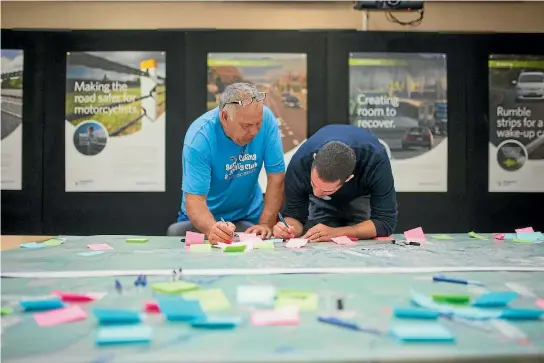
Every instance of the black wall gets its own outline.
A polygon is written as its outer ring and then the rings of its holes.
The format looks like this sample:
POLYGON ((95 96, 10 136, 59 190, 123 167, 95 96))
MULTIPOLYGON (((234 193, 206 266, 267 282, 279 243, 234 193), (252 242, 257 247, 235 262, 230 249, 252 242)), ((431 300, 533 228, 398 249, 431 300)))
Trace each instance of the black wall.
POLYGON ((308 136, 328 123, 348 123, 349 82, 348 59, 350 52, 422 52, 447 54, 448 78, 448 193, 398 193, 399 209, 398 232, 421 225, 426 232, 508 231, 530 225, 544 230, 543 193, 488 193, 488 54, 543 54, 543 36, 534 34, 458 34, 336 31, 94 31, 41 32, 2 30, 3 49, 24 49, 23 191, 2 191, 2 234, 134 234, 163 235, 170 223, 174 222, 179 208, 181 192, 181 146, 186 129, 193 120, 206 110, 206 61, 208 52, 288 52, 306 53, 308 58, 308 136), (166 51, 166 191, 161 193, 65 193, 64 170, 64 106, 67 51, 104 51, 151 50, 166 51))

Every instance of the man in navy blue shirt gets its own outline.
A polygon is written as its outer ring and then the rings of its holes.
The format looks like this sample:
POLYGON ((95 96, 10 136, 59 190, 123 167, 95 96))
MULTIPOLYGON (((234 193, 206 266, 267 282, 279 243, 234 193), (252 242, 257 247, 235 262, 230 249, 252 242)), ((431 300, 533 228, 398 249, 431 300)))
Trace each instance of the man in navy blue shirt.
POLYGON ((389 236, 395 229, 397 222, 397 204, 393 177, 389 158, 383 146, 373 134, 363 129, 347 125, 329 125, 322 128, 305 142, 295 153, 288 166, 285 181, 285 204, 283 212, 288 228, 281 221, 273 227, 274 236, 278 238, 290 238, 302 236, 312 242, 329 241, 334 237, 345 236, 366 239, 382 236, 389 236))

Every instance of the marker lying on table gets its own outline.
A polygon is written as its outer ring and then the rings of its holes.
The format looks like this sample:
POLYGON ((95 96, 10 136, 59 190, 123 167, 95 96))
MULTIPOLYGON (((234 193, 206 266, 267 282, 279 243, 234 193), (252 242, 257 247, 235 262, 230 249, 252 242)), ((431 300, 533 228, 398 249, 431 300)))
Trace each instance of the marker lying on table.
POLYGON ((444 275, 435 275, 437 276, 433 276, 433 281, 438 282, 446 282, 459 284, 472 285, 481 286, 485 286, 485 284, 476 281, 472 281, 461 279, 443 276, 444 275))
POLYGON ((355 323, 340 319, 335 317, 319 316, 318 321, 338 326, 344 328, 352 330, 365 332, 373 334, 381 335, 382 333, 381 331, 373 327, 359 325, 355 323))

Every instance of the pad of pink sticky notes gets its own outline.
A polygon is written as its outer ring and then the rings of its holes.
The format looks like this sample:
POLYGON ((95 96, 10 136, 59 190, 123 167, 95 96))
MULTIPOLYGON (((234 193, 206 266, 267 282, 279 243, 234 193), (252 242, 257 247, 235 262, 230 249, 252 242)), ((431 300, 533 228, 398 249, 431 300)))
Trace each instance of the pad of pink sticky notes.
POLYGON ((52 326, 67 323, 83 320, 87 318, 87 313, 77 305, 73 305, 66 308, 57 309, 38 313, 34 314, 34 318, 37 324, 42 327, 52 326))
POLYGON ((95 251, 108 250, 112 249, 114 248, 107 244, 92 244, 88 245, 88 248, 95 251))
POLYGON ((526 228, 516 229, 515 232, 517 233, 521 233, 534 232, 533 228, 531 227, 524 227, 526 228))
POLYGON ((535 304, 536 302, 536 304, 539 308, 544 310, 544 299, 539 299, 537 300, 536 300, 535 304))
POLYGON ((426 242, 426 238, 424 233, 421 227, 419 227, 404 232, 404 236, 406 240, 406 241, 413 242, 426 242))
POLYGON ((493 235, 494 239, 499 240, 504 240, 505 234, 499 233, 493 233, 493 235))
POLYGON ((332 241, 339 245, 354 245, 357 243, 353 241, 348 237, 346 236, 339 236, 341 237, 336 237, 332 238, 332 241))
POLYGON ((252 325, 257 326, 289 325, 294 325, 299 324, 300 321, 299 308, 287 307, 286 308, 282 308, 270 310, 261 310, 253 311, 251 315, 251 321, 252 325))
POLYGON ((82 293, 78 293, 59 291, 56 290, 51 293, 61 298, 62 301, 67 302, 88 302, 100 299, 106 294, 94 293, 90 293, 86 294, 82 293))
POLYGON ((292 238, 287 242, 285 246, 289 248, 300 248, 307 244, 308 242, 308 240, 307 239, 297 238, 292 238))
MULTIPOLYGON (((252 240, 256 238, 260 238, 259 239, 261 238, 257 237, 256 233, 237 233, 240 241, 252 240)), ((261 240, 262 242, 262 239, 261 240)))
POLYGON ((185 245, 188 246, 195 244, 204 244, 205 236, 205 234, 188 231, 185 236, 185 245))

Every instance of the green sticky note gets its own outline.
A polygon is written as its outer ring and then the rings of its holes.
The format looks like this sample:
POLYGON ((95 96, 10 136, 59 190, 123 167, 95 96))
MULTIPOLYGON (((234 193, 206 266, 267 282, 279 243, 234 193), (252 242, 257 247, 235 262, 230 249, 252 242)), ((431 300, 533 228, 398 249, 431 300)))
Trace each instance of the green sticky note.
POLYGON ((432 294, 431 297, 435 302, 448 304, 465 305, 469 304, 471 299, 471 295, 463 294, 432 294))
POLYGON ((212 246, 209 244, 193 244, 189 246, 189 250, 190 252, 203 253, 211 252, 212 250, 212 246))
POLYGON ((482 236, 476 233, 471 231, 467 234, 472 238, 485 240, 488 238, 483 236, 482 236))
POLYGON ((275 306, 276 308, 291 307, 296 307, 303 311, 314 311, 318 309, 319 302, 319 298, 317 294, 313 292, 302 291, 292 290, 280 290, 278 293, 275 306))
POLYGON ((514 237, 513 242, 522 243, 532 243, 534 242, 530 240, 520 239, 515 238, 514 237))
POLYGON ((231 308, 231 303, 221 289, 209 289, 205 290, 200 290, 190 291, 182 294, 182 298, 189 300, 197 300, 200 304, 202 308, 205 312, 227 310, 231 308))
POLYGON ((3 307, 1 308, 0 309, 0 315, 8 315, 13 313, 13 308, 9 307, 3 307))
POLYGON ((226 252, 244 252, 247 246, 245 244, 243 245, 230 245, 225 247, 223 251, 226 252))
POLYGON ((144 238, 130 238, 132 239, 128 239, 127 238, 126 243, 144 243, 148 242, 148 239, 144 238))
POLYGON ((264 241, 262 242, 257 242, 253 244, 253 248, 256 249, 274 249, 275 247, 274 242, 270 241, 264 241))
POLYGON ((174 281, 170 282, 156 283, 150 286, 153 291, 154 291, 166 294, 181 294, 181 293, 199 289, 200 288, 198 284, 182 281, 174 281))
POLYGON ((439 234, 437 235, 432 235, 431 237, 435 239, 442 240, 450 240, 454 239, 453 237, 446 234, 439 234))
POLYGON ((58 246, 64 243, 64 241, 56 239, 51 239, 42 243, 42 245, 50 247, 58 246))

